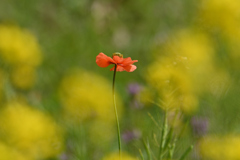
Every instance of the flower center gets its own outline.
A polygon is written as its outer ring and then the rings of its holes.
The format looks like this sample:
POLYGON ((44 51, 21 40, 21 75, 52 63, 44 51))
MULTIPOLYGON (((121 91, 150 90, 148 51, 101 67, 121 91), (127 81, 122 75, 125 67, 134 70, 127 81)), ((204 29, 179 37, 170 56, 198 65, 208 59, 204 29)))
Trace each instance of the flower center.
POLYGON ((112 57, 117 56, 121 58, 123 58, 123 55, 121 53, 117 52, 116 52, 114 53, 113 53, 112 57))

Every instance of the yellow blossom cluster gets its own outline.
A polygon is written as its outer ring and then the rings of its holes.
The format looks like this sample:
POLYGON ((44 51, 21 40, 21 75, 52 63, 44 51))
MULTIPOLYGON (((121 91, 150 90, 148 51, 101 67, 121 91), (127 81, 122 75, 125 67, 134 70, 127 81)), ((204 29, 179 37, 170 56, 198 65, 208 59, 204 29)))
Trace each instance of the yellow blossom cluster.
POLYGON ((42 55, 37 40, 32 33, 27 30, 22 29, 16 26, 10 25, 0 25, 0 57, 3 59, 2 66, 8 66, 3 68, 6 69, 8 74, 10 71, 10 76, 9 76, 13 85, 18 88, 23 89, 28 89, 33 86, 33 85, 35 81, 36 67, 40 65, 42 60, 42 55))
POLYGON ((239 28, 240 24, 239 20, 240 16, 240 2, 237 0, 209 0, 207 1, 202 1, 200 16, 204 24, 213 29, 219 31, 221 31, 225 36, 235 38, 239 37, 240 33, 239 28))
POLYGON ((23 154, 33 159, 39 159, 50 158, 55 157, 60 154, 63 149, 63 135, 62 131, 58 125, 48 116, 41 112, 37 110, 32 108, 26 104, 17 102, 11 102, 4 106, 4 107, 0 113, 0 141, 8 146, 0 145, 0 150, 3 150, 7 157, 10 151, 11 152, 15 153, 10 156, 15 156, 17 157, 12 159, 24 159, 19 157, 23 154))
POLYGON ((236 66, 239 70, 240 53, 239 55, 240 49, 239 45, 240 41, 240 20, 239 22, 240 16, 240 1, 236 0, 209 0, 207 1, 203 0, 201 5, 201 9, 199 15, 201 22, 201 24, 205 26, 210 30, 225 38, 224 42, 228 45, 229 49, 228 55, 231 57, 231 61, 232 61, 235 68, 236 66))
POLYGON ((22 153, 17 150, 14 149, 10 147, 3 143, 0 143, 0 147, 1 159, 6 160, 33 160, 33 159, 28 157, 22 153))
MULTIPOLYGON (((198 104, 198 99, 196 94, 197 90, 194 86, 194 74, 205 74, 205 67, 211 67, 211 60, 212 50, 206 37, 202 33, 197 34, 192 31, 187 30, 183 30, 176 33, 175 38, 165 44, 163 51, 165 55, 159 57, 148 69, 148 81, 154 86, 155 86, 161 98, 161 102, 164 107, 171 108, 175 108, 179 107, 187 113, 195 110, 198 104), (206 65, 200 65, 204 63, 206 65)), ((163 50, 161 50, 154 54, 158 54, 163 50)))
MULTIPOLYGON (((167 42, 163 48, 155 51, 158 56, 157 60, 153 64, 149 66, 148 71, 148 75, 147 79, 157 90, 160 96, 161 105, 166 108, 179 108, 186 113, 191 113, 197 109, 198 103, 198 97, 202 92, 209 91, 209 82, 211 82, 213 77, 217 76, 221 71, 217 72, 213 61, 214 55, 214 49, 211 41, 207 35, 198 31, 190 30, 180 30, 174 34, 174 37, 167 42)), ((216 87, 219 84, 215 84, 216 87)))
POLYGON ((189 82, 189 78, 186 73, 182 72, 180 69, 173 67, 175 66, 168 65, 166 64, 167 60, 163 59, 162 63, 160 62, 156 62, 149 67, 149 75, 148 80, 152 85, 156 87, 157 92, 160 97, 161 106, 165 109, 175 108, 179 107, 183 110, 187 112, 192 110, 186 110, 189 105, 193 110, 196 106, 195 97, 190 97, 187 95, 192 95, 192 85, 190 80, 189 82), (192 100, 188 98, 193 98, 194 102, 193 104, 189 104, 185 102, 191 102, 193 101, 192 100))
POLYGON ((240 147, 240 136, 238 135, 230 135, 226 136, 221 136, 223 137, 215 136, 208 136, 204 138, 200 141, 199 146, 200 153, 203 158, 214 160, 235 160, 240 159, 240 151, 239 153, 240 147))
MULTIPOLYGON (((120 160, 119 153, 113 153, 103 158, 103 160, 120 160)), ((125 153, 122 153, 121 158, 121 160, 137 160, 137 158, 135 158, 125 153)))
POLYGON ((4 88, 4 72, 1 68, 0 71, 0 100, 1 102, 4 88))
MULTIPOLYGON (((74 69, 65 77, 63 79, 61 83, 59 92, 60 98, 64 108, 65 113, 71 118, 75 118, 75 120, 80 121, 85 120, 90 118, 97 119, 101 121, 104 121, 108 123, 115 123, 115 117, 113 107, 111 82, 100 76, 92 72, 82 70, 78 69, 74 69)), ((121 112, 121 101, 117 102, 119 110, 119 115, 121 112)), ((118 101, 120 99, 117 97, 118 101)))
MULTIPOLYGON (((63 79, 60 85, 59 93, 60 97, 63 107, 63 111, 65 115, 66 119, 74 122, 78 122, 89 121, 89 134, 91 141, 97 145, 103 145, 108 143, 116 132, 115 129, 115 117, 112 96, 112 92, 111 83, 107 80, 99 75, 92 72, 87 71, 79 69, 72 69, 63 79)), ((118 112, 121 117, 122 103, 118 95, 116 95, 118 112)))

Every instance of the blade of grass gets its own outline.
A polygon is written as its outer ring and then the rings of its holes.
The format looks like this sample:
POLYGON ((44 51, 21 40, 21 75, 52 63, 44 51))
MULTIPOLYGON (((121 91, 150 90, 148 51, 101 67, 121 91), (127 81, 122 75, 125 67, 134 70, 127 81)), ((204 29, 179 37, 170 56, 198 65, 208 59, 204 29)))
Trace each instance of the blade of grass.
POLYGON ((163 154, 162 153, 165 145, 167 134, 168 127, 167 120, 167 111, 165 111, 164 117, 163 128, 161 136, 161 141, 159 149, 159 160, 162 160, 163 156, 163 154))
POLYGON ((142 160, 144 160, 144 157, 142 152, 140 148, 139 151, 139 152, 142 160))
POLYGON ((156 134, 154 134, 153 137, 155 143, 157 147, 161 147, 160 146, 157 139, 156 134))
POLYGON ((177 138, 175 137, 172 144, 169 149, 169 157, 167 158, 172 159, 173 158, 173 154, 175 149, 177 138))
POLYGON ((179 111, 178 109, 175 113, 173 121, 169 131, 167 135, 169 135, 167 137, 166 144, 164 148, 164 150, 167 149, 167 148, 170 144, 173 138, 173 133, 175 124, 179 111))
POLYGON ((167 135, 166 143, 163 149, 164 150, 166 150, 169 145, 171 142, 173 134, 173 127, 171 127, 167 135))
POLYGON ((193 145, 192 145, 187 148, 187 149, 180 158, 179 160, 184 160, 189 153, 190 153, 193 148, 193 145))
POLYGON ((148 158, 150 160, 152 160, 152 158, 149 144, 148 140, 147 139, 147 144, 143 139, 144 146, 147 152, 148 158))
POLYGON ((161 128, 158 124, 157 122, 152 115, 148 112, 148 114, 151 119, 157 127, 158 128, 161 130, 161 128))

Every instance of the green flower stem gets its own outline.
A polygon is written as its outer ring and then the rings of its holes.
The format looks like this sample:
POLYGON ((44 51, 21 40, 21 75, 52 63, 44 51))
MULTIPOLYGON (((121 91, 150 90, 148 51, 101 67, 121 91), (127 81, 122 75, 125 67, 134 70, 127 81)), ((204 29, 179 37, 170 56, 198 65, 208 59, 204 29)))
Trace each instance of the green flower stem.
POLYGON ((121 143, 120 130, 119 121, 117 109, 116 105, 115 92, 115 81, 116 73, 117 65, 115 64, 113 79, 112 91, 113 95, 113 100, 115 113, 117 126, 118 138, 119 155, 120 159, 121 157, 121 143))

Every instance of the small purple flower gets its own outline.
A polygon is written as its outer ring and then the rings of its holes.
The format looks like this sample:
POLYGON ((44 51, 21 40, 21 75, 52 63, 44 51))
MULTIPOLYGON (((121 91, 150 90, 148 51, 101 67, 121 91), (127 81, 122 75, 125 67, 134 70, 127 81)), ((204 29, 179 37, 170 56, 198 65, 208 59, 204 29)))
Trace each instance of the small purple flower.
POLYGON ((141 136, 141 132, 138 130, 133 130, 129 131, 130 130, 126 131, 122 134, 122 138, 125 143, 127 143, 133 140, 139 139, 141 136))
POLYGON ((66 153, 62 153, 59 158, 61 159, 59 160, 68 160, 69 158, 69 157, 66 153))
POLYGON ((141 89, 141 86, 137 83, 132 83, 128 84, 127 90, 129 94, 134 96, 135 95, 139 93, 141 89))
POLYGON ((191 120, 191 125, 194 136, 195 135, 200 137, 205 135, 207 133, 209 125, 209 123, 207 119, 208 118, 198 117, 193 117, 191 120))

